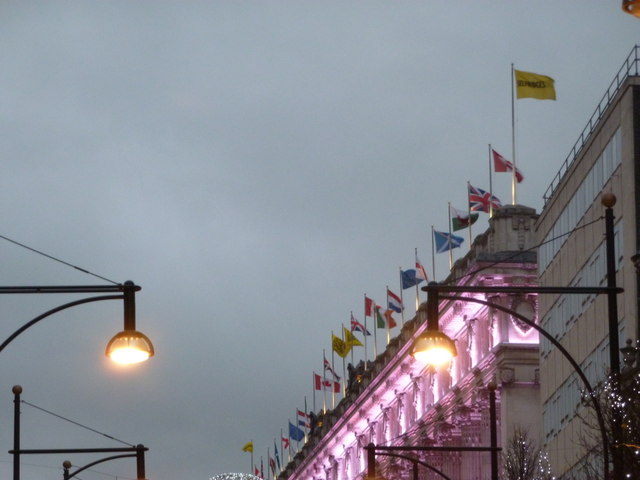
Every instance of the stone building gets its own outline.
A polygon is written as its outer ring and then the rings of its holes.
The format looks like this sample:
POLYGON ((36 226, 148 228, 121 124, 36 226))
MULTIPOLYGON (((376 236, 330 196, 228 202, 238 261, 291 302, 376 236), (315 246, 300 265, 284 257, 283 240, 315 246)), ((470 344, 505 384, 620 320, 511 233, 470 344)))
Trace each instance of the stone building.
MULTIPOLYGON (((357 367, 346 396, 333 410, 318 416, 318 424, 306 443, 280 475, 278 479, 301 480, 348 480, 360 478, 366 473, 366 445, 370 443, 389 446, 489 446, 490 429, 487 387, 491 381, 497 383, 497 419, 498 445, 509 437, 517 425, 526 429, 534 440, 538 438, 540 411, 538 372, 538 333, 507 313, 472 302, 444 300, 439 304, 441 329, 456 341, 458 354, 448 366, 437 369, 420 364, 410 354, 416 338, 426 329, 424 303, 414 318, 405 324, 400 333, 374 361, 357 367)), ((456 285, 508 285, 533 286, 537 284, 537 269, 534 228, 538 216, 532 208, 516 205, 500 208, 489 221, 489 229, 476 238, 466 256, 457 261, 445 283, 456 285)), ((415 453, 416 457, 452 479, 490 479, 490 455, 486 452, 440 451, 415 453)), ((500 295, 484 299, 507 307, 536 321, 537 296, 500 295)), ((395 478, 411 478, 412 462, 378 456, 378 467, 383 474, 395 478)), ((421 479, 442 478, 432 471, 424 467, 418 472, 421 479)))
MULTIPOLYGON (((538 255, 540 286, 606 286, 606 263, 602 198, 603 193, 613 193, 618 198, 614 208, 617 285, 625 289, 624 295, 618 295, 618 311, 620 348, 626 338, 638 339, 638 278, 631 259, 640 249, 640 239, 638 235, 640 194, 638 187, 640 176, 640 106, 639 48, 635 47, 612 83, 544 197, 545 203, 536 226, 537 243, 541 244, 538 255)), ((582 410, 581 393, 583 386, 571 367, 548 341, 541 340, 541 393, 543 417, 543 439, 556 475, 573 473, 580 477, 581 462, 592 462, 585 455, 585 446, 582 442, 584 423, 578 414, 582 410)), ((540 324, 562 344, 581 367, 592 385, 596 385, 606 377, 610 364, 607 298, 603 295, 549 295, 540 298, 540 324)))

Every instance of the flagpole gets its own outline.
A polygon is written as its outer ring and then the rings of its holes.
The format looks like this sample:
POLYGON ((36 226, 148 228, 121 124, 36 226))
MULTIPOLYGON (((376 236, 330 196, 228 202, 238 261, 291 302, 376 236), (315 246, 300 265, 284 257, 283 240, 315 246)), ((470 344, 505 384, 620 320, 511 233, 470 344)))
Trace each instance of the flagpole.
MULTIPOLYGON (((346 372, 345 357, 342 357, 343 369, 343 386, 342 391, 343 397, 346 397, 346 372)), ((342 330, 342 339, 346 346, 344 335, 344 327, 342 330)), ((335 405, 332 407, 335 408, 335 405)), ((334 390, 332 387, 332 391, 334 390)))
POLYGON ((515 205, 516 203, 516 148, 515 141, 516 143, 515 134, 515 98, 514 85, 515 81, 514 74, 514 65, 515 64, 511 63, 511 101, 512 123, 512 161, 513 165, 512 174, 512 204, 515 205))
POLYGON ((253 440, 251 440, 251 446, 252 446, 250 454, 251 454, 251 467, 249 471, 249 473, 253 473, 253 465, 254 461, 253 450, 253 440))
MULTIPOLYGON (((376 357, 377 359, 377 323, 375 317, 375 307, 373 304, 373 300, 371 300, 372 304, 372 313, 374 320, 374 328, 373 326, 374 332, 374 361, 376 357)), ((365 328, 366 330, 366 302, 367 298, 365 293, 365 328)))
MULTIPOLYGON (((402 305, 404 305, 403 289, 402 280, 402 267, 399 267, 399 275, 400 297, 402 305)), ((404 318, 402 318, 402 323, 404 326, 404 318)))
POLYGON ((434 227, 435 226, 431 225, 431 235, 432 255, 432 263, 433 281, 436 281, 437 276, 436 278, 435 258, 434 231, 434 227))
MULTIPOLYGON (((334 370, 335 372, 335 366, 334 357, 335 351, 332 347, 332 367, 334 370)), ((335 408, 335 394, 332 388, 332 409, 335 408)), ((332 343, 333 341, 334 333, 331 330, 332 339, 332 343)), ((326 391, 324 394, 326 399, 326 391)), ((325 414, 326 412, 326 406, 325 408, 325 414)), ((323 389, 324 391, 324 387, 323 385, 323 389)))
MULTIPOLYGON (((314 371, 312 371, 312 381, 313 401, 313 410, 315 413, 316 409, 316 396, 315 379, 315 375, 316 375, 314 371)), ((323 357, 324 355, 324 348, 323 350, 323 357)))
POLYGON ((489 208, 489 218, 492 218, 493 214, 493 201, 492 178, 492 165, 491 167, 492 159, 492 149, 491 144, 488 144, 489 162, 489 191, 490 195, 489 208))
POLYGON ((305 445, 307 441, 307 431, 311 428, 307 428, 306 422, 309 417, 307 411, 308 413, 307 402, 307 397, 305 394, 304 399, 304 403, 305 423, 305 445))
MULTIPOLYGON (((365 351, 364 360, 364 368, 366 372, 367 367, 366 367, 368 359, 367 341, 366 328, 366 316, 365 318, 365 325, 364 323, 365 332, 362 332, 364 337, 364 347, 365 351)), ((354 320, 353 312, 351 310, 351 319, 354 320)), ((352 325, 351 331, 353 332, 353 327, 352 325)))
POLYGON ((399 267, 400 285, 400 298, 402 306, 401 313, 401 325, 404 326, 404 300, 403 296, 402 279, 402 269, 403 268, 399 267))
MULTIPOLYGON (((327 409, 326 408, 326 391, 324 388, 324 382, 323 384, 323 414, 326 414, 327 409)), ((324 348, 323 351, 323 383, 326 379, 326 368, 324 368, 324 361, 326 361, 325 350, 324 348)), ((332 370, 333 368, 333 349, 332 351, 332 370)), ((314 379, 314 393, 315 391, 315 377, 314 379)))
MULTIPOLYGON (((365 314, 364 319, 364 327, 365 333, 364 331, 365 341, 366 342, 367 342, 367 330, 368 332, 367 325, 367 318, 365 314)), ((365 354, 364 370, 367 371, 368 369, 368 354, 369 353, 365 354)), ((365 347, 366 349, 366 344, 365 342, 365 347)))
MULTIPOLYGON (((354 356, 354 349, 352 344, 350 349, 351 355, 351 365, 355 365, 354 356)), ((345 329, 343 322, 341 325, 342 327, 343 337, 345 336, 346 332, 346 327, 345 329)), ((344 396, 346 396, 346 385, 347 379, 345 379, 345 391, 344 396)), ((334 390, 333 385, 332 387, 332 393, 334 390)), ((346 344, 346 339, 345 342, 346 344)))
MULTIPOLYGON (((351 364, 354 365, 355 363, 354 359, 354 355, 353 348, 350 349, 351 353, 351 364)), ((342 328, 343 336, 345 335, 345 330, 344 323, 341 323, 342 328)))
POLYGON ((448 202, 449 208, 448 207, 448 212, 449 222, 448 220, 449 234, 448 246, 449 252, 449 271, 451 271, 453 263, 452 258, 452 233, 450 209, 450 202, 448 202))
MULTIPOLYGON (((472 223, 470 205, 468 201, 467 202, 467 210, 468 220, 469 226, 468 224, 469 242, 469 249, 471 248, 472 238, 472 230, 471 232, 472 223)), ((469 181, 467 181, 467 192, 468 194, 469 186, 469 181)))
MULTIPOLYGON (((387 335, 387 341, 386 346, 388 346, 390 342, 390 327, 388 317, 387 319, 385 315, 385 323, 387 335)), ((389 308, 389 301, 388 296, 389 298, 389 292, 388 285, 386 286, 387 290, 387 308, 385 312, 387 312, 392 309, 389 308)))
MULTIPOLYGON (((417 279, 416 277, 415 292, 416 290, 416 313, 417 313, 419 306, 419 291, 417 279)), ((417 247, 414 247, 415 264, 416 272, 418 267, 419 262, 417 254, 417 247)), ((428 283, 427 279, 425 277, 424 281, 428 283)))
POLYGON ((277 479, 277 475, 280 473, 279 464, 280 463, 277 449, 277 445, 274 436, 273 440, 274 444, 274 454, 276 465, 275 464, 274 475, 274 479, 277 479))

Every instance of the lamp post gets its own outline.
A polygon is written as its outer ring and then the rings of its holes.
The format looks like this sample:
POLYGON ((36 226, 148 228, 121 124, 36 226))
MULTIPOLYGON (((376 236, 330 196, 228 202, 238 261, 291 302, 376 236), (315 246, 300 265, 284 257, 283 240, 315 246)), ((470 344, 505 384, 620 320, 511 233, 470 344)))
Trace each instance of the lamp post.
POLYGON ((145 467, 145 458, 144 453, 149 449, 141 444, 135 446, 110 448, 86 448, 64 449, 20 449, 20 436, 21 432, 20 423, 20 405, 21 401, 20 397, 23 390, 21 386, 15 385, 12 389, 14 396, 14 448, 7 453, 13 455, 14 461, 13 480, 20 480, 20 467, 19 463, 20 455, 65 454, 111 453, 118 454, 102 458, 77 469, 74 473, 70 474, 69 469, 73 465, 67 460, 63 461, 64 480, 68 480, 85 470, 95 465, 120 458, 135 457, 136 459, 137 473, 136 480, 146 480, 145 467))
MULTIPOLYGON (((23 325, 5 339, 0 346, 0 353, 23 332, 34 325, 56 313, 79 305, 101 301, 112 300, 122 300, 124 309, 124 328, 113 337, 108 343, 105 350, 105 354, 114 361, 121 364, 129 364, 143 362, 155 354, 153 345, 147 336, 136 330, 135 319, 135 293, 142 288, 131 281, 127 281, 123 284, 91 286, 0 286, 0 294, 78 294, 99 293, 103 295, 87 297, 60 305, 41 314, 23 325)), ((13 480, 20 480, 20 442, 19 409, 16 403, 14 415, 14 449, 8 453, 13 453, 13 480)))
MULTIPOLYGON (((614 395, 619 395, 619 384, 620 370, 618 328, 617 295, 624 291, 616 285, 613 205, 617 202, 613 194, 603 194, 602 203, 605 207, 605 236, 607 276, 607 285, 603 287, 568 287, 542 286, 534 287, 512 286, 487 287, 481 286, 464 286, 431 284, 421 289, 428 293, 427 308, 427 330, 417 338, 412 355, 418 359, 424 357, 424 350, 434 348, 440 352, 440 357, 450 359, 458 353, 454 350, 450 350, 443 357, 442 350, 447 343, 443 338, 444 333, 439 330, 439 317, 438 308, 439 298, 479 303, 505 312, 519 319, 542 334, 564 355, 583 382, 590 396, 597 417, 602 439, 604 478, 609 478, 609 445, 603 413, 599 402, 586 376, 578 364, 557 340, 539 325, 514 311, 500 305, 471 297, 457 296, 443 296, 439 293, 527 294, 531 293, 542 294, 606 294, 608 302, 608 319, 611 379, 614 395)), ((621 442, 621 422, 620 413, 614 408, 611 413, 612 475, 613 480, 623 480, 620 446, 621 442)))
MULTIPOLYGON (((438 290, 433 290, 434 293, 429 293, 428 301, 436 303, 439 299, 464 301, 481 304, 507 313, 517 318, 524 323, 533 328, 541 334, 555 346, 569 362, 582 381, 587 391, 596 415, 601 435, 601 441, 603 450, 604 478, 607 479, 608 467, 609 453, 605 422, 603 412, 594 390, 584 372, 576 361, 562 345, 556 339, 540 326, 526 317, 513 310, 498 304, 492 302, 470 297, 451 295, 442 296, 438 294, 438 290)), ((431 338, 423 335, 420 343, 416 340, 413 356, 419 359, 422 353, 420 349, 425 348, 429 348, 428 344, 431 338)), ((523 288, 529 290, 528 287, 516 287, 523 288)), ((492 458, 492 462, 498 460, 492 458)), ((445 290, 450 288, 444 286, 445 290)), ((423 287, 424 290, 430 287, 423 287)), ((530 290, 526 293, 533 293, 530 290)), ((451 358, 456 355, 450 355, 451 358)))

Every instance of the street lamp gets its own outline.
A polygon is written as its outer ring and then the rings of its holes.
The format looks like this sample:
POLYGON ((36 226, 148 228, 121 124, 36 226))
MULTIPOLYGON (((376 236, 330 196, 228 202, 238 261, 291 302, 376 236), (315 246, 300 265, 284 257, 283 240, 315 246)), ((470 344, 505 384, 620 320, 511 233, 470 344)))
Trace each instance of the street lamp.
MULTIPOLYGON (((92 293, 111 294, 88 297, 66 303, 45 312, 23 325, 4 340, 0 346, 0 353, 15 339, 28 328, 56 313, 79 305, 108 300, 122 300, 124 308, 124 328, 111 339, 106 347, 105 354, 114 361, 121 364, 132 364, 144 361, 154 355, 154 347, 150 340, 142 333, 136 330, 135 319, 135 292, 141 290, 140 286, 136 285, 131 281, 127 281, 122 284, 91 286, 0 286, 0 294, 81 294, 92 293)), ((13 480, 20 480, 20 454, 19 409, 15 409, 14 424, 14 448, 11 452, 13 456, 13 480)))
MULTIPOLYGON (((456 287, 433 285, 422 288, 429 292, 428 302, 430 301, 437 304, 439 297, 445 300, 464 301, 481 304, 508 313, 534 329, 547 338, 563 355, 569 362, 582 381, 589 395, 598 421, 603 451, 603 461, 605 473, 604 478, 607 478, 609 456, 608 455, 608 442, 604 417, 601 406, 594 390, 585 374, 576 361, 562 345, 549 333, 537 324, 526 317, 511 309, 495 303, 471 297, 467 297, 454 295, 439 295, 438 291, 440 287, 447 291, 453 290, 462 291, 457 289, 466 287, 456 287), (430 288, 434 290, 426 290, 430 288)), ((516 288, 522 293, 534 293, 532 288, 526 287, 506 287, 510 290, 516 288)), ((414 347, 413 357, 420 360, 422 352, 414 352, 420 345, 418 338, 414 347)), ((491 293, 503 287, 488 288, 478 287, 473 288, 474 293, 480 289, 487 290, 491 293)), ((587 288, 575 293, 594 293, 593 289, 587 288)), ((500 292, 504 293, 504 287, 500 292)))
POLYGON ((121 364, 129 364, 143 362, 155 354, 153 345, 147 336, 136 330, 135 319, 135 292, 141 290, 140 286, 136 285, 131 281, 127 281, 122 284, 94 286, 0 286, 0 294, 47 294, 60 293, 67 294, 72 293, 76 294, 93 293, 119 293, 115 295, 103 295, 85 298, 70 302, 47 311, 26 323, 7 338, 0 346, 0 353, 18 336, 27 329, 44 319, 58 312, 78 305, 106 300, 123 300, 124 312, 124 329, 113 337, 106 346, 105 354, 114 361, 121 364))
MULTIPOLYGON (((145 469, 145 453, 149 449, 141 444, 135 446, 110 448, 89 448, 67 449, 20 449, 20 398, 22 391, 22 387, 16 384, 12 389, 14 396, 14 449, 7 452, 14 455, 14 459, 19 458, 19 454, 77 454, 100 453, 114 453, 118 454, 99 459, 79 468, 74 472, 70 474, 69 470, 72 466, 71 462, 66 459, 63 463, 63 479, 68 480, 85 470, 95 465, 120 458, 135 457, 136 459, 137 475, 136 480, 146 480, 145 469)), ((14 479, 20 479, 19 470, 14 470, 14 479)))
POLYGON ((411 354, 419 361, 426 364, 437 366, 448 363, 453 357, 457 356, 457 350, 454 341, 439 329, 438 304, 438 296, 428 296, 427 305, 427 328, 416 340, 411 354))
POLYGON ((65 460, 62 464, 64 472, 64 480, 69 480, 85 470, 98 464, 121 458, 136 457, 136 480, 146 480, 144 454, 149 449, 141 444, 134 446, 126 447, 104 448, 90 448, 20 449, 20 408, 22 389, 21 385, 14 385, 11 390, 13 393, 13 450, 8 450, 13 457, 13 480, 20 480, 20 455, 74 454, 95 453, 113 453, 117 454, 99 459, 84 466, 79 468, 74 473, 68 473, 72 465, 69 460, 65 460))
MULTIPOLYGON (((440 346, 447 343, 439 329, 439 315, 438 311, 439 299, 464 301, 482 304, 505 312, 519 319, 539 332, 557 348, 569 362, 584 384, 590 396, 598 421, 602 441, 604 478, 609 478, 609 445, 603 413, 597 397, 586 376, 578 364, 564 347, 550 334, 536 323, 515 311, 495 303, 475 298, 456 295, 442 296, 441 293, 526 294, 607 294, 611 380, 614 392, 619 394, 619 379, 620 373, 617 302, 616 295, 624 291, 615 284, 615 255, 613 222, 614 218, 612 208, 617 200, 613 194, 603 194, 602 203, 605 207, 605 234, 607 265, 607 285, 603 287, 561 287, 549 286, 545 287, 503 286, 496 287, 441 285, 433 282, 421 290, 428 292, 427 307, 427 330, 416 339, 412 354, 418 360, 429 355, 422 349, 434 346, 441 351, 440 346), (439 332, 439 338, 434 336, 434 332, 439 332)), ((623 476, 620 451, 621 427, 620 415, 615 408, 612 412, 612 466, 613 480, 622 480, 623 476)), ((448 351, 452 358, 456 354, 455 349, 448 351)), ((454 343, 448 336, 449 342, 454 343)))

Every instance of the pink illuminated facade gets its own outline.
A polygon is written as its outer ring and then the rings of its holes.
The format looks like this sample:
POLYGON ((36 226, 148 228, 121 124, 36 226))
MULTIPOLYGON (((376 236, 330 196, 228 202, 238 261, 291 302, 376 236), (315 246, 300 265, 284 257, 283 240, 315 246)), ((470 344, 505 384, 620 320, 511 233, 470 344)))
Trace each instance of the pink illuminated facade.
MULTIPOLYGON (((436 371, 419 363, 409 355, 415 339, 426 327, 423 303, 415 318, 405 324, 400 333, 358 379, 335 409, 320 417, 323 426, 319 427, 278 478, 293 480, 348 480, 362 478, 366 473, 366 453, 363 447, 371 442, 377 445, 436 446, 490 446, 490 429, 487 386, 491 381, 498 384, 498 444, 509 438, 516 426, 526 429, 532 439, 539 440, 541 419, 538 376, 538 333, 507 314, 475 303, 459 301, 441 301, 440 308, 440 328, 456 341, 458 355, 448 367, 436 371)), ((487 231, 476 238, 467 255, 456 263, 444 284, 498 286, 503 285, 533 286, 537 284, 537 265, 532 232, 538 216, 532 208, 516 205, 506 206, 495 212, 487 231)), ((453 480, 478 480, 490 478, 490 455, 485 452, 424 452, 415 455, 453 480)), ((499 304, 537 321, 537 296, 500 295, 490 298, 482 295, 480 299, 499 304)), ((378 456, 378 467, 386 478, 411 478, 411 462, 378 456)), ((442 478, 426 468, 419 468, 419 479, 442 478)))

